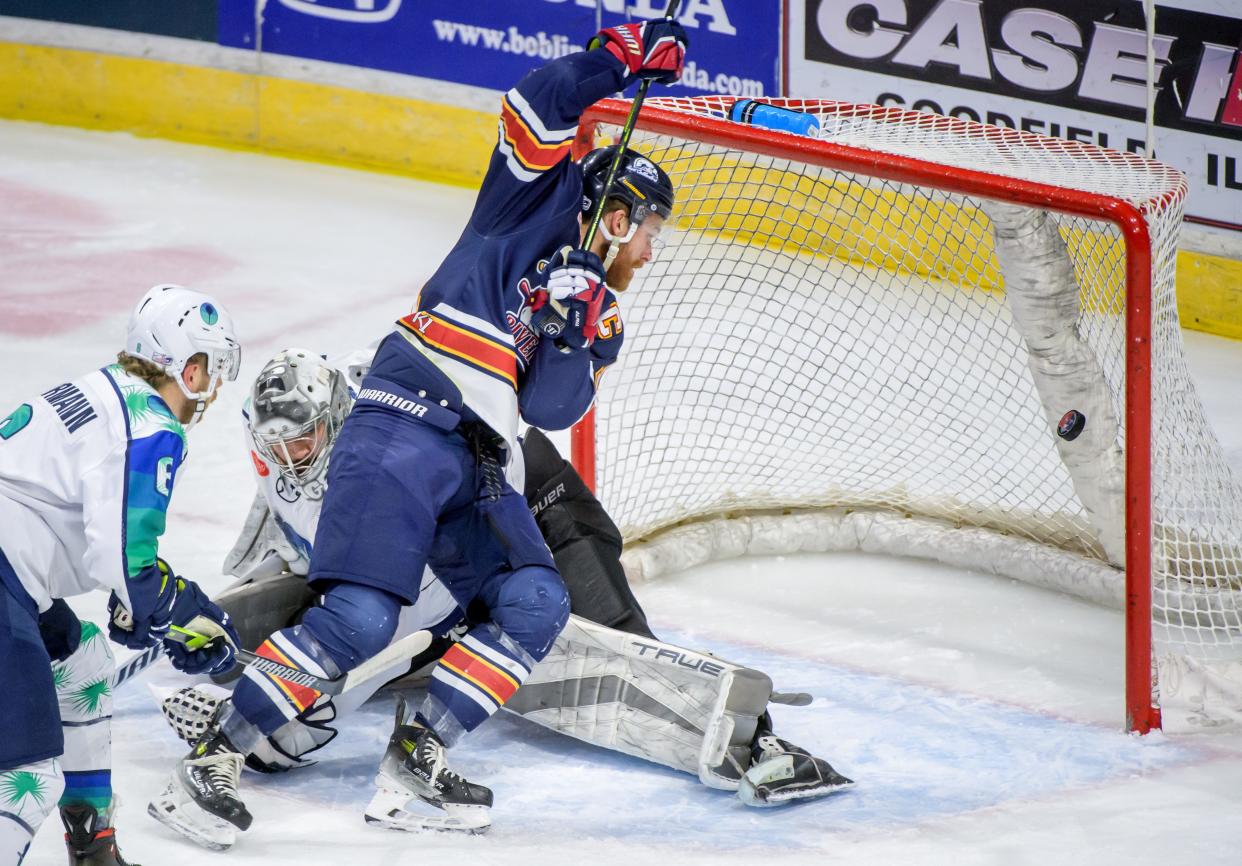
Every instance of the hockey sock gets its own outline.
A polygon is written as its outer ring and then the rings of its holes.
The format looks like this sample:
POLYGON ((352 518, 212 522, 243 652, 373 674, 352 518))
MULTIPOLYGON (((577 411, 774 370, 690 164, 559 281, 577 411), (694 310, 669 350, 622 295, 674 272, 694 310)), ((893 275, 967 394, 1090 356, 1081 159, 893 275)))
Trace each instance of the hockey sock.
POLYGON ((64 770, 65 788, 58 804, 62 808, 67 806, 84 805, 94 808, 100 817, 100 827, 108 824, 109 810, 112 799, 111 774, 110 769, 81 771, 64 770))
MULTIPOLYGON (((251 666, 246 668, 234 691, 232 704, 234 718, 229 719, 230 729, 225 731, 235 746, 246 750, 249 737, 236 737, 236 723, 243 721, 256 729, 258 735, 266 737, 313 705, 322 693, 315 689, 290 682, 251 666)), ((257 650, 257 654, 321 677, 334 678, 342 673, 304 624, 273 633, 257 650)))
POLYGON ((107 823, 113 796, 111 781, 111 723, 113 702, 112 685, 115 669, 114 657, 105 634, 93 622, 83 621, 81 625, 81 639, 77 648, 66 660, 52 665, 64 738, 64 751, 59 761, 64 776, 64 790, 58 805, 62 807, 79 805, 92 807, 100 817, 101 826, 107 823))
POLYGON ((418 713, 419 721, 434 730, 446 746, 451 746, 465 733, 475 729, 513 695, 529 673, 535 662, 530 655, 493 623, 485 623, 470 630, 463 639, 448 650, 434 669, 426 698, 418 713))
MULTIPOLYGON (((401 600, 382 590, 358 584, 336 583, 328 589, 321 604, 308 612, 300 625, 273 633, 257 650, 257 654, 321 677, 334 678, 352 669, 384 648, 392 640, 401 608, 401 600)), ((236 712, 266 737, 313 705, 321 692, 248 667, 234 692, 233 706, 236 712)), ((244 747, 231 737, 236 746, 244 747)))

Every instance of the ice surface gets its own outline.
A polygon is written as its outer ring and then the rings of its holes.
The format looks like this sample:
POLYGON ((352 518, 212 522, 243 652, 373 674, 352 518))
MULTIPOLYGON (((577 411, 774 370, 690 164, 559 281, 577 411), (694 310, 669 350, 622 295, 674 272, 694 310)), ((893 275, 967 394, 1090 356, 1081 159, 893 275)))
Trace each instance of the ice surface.
MULTIPOLYGON (((1019 584, 923 562, 842 555, 760 558, 716 564, 636 589, 659 635, 765 669, 782 689, 811 692, 810 707, 775 707, 777 732, 829 759, 859 785, 829 800, 776 810, 753 810, 683 774, 578 743, 501 713, 453 752, 455 766, 497 793, 493 832, 477 839, 368 829, 360 816, 391 721, 392 697, 382 696, 359 711, 313 769, 274 777, 245 776, 242 784, 256 823, 231 852, 211 858, 238 864, 531 863, 838 862, 919 864, 1236 863, 1242 818, 1242 738, 1237 734, 1134 738, 1122 734, 1122 620, 1119 613, 1019 584)), ((238 416, 245 384, 274 350, 291 343, 339 354, 384 334, 460 232, 473 202, 470 192, 386 176, 73 129, 0 123, 0 408, 114 358, 130 306, 151 283, 185 282, 215 294, 235 314, 244 344, 242 375, 191 434, 191 458, 178 483, 162 552, 177 569, 215 592, 228 582, 218 571, 254 493, 238 416)), ((122 800, 118 830, 127 858, 150 866, 205 856, 143 814, 183 747, 164 726, 147 686, 183 682, 164 665, 118 692, 114 729, 115 785, 122 800)), ((1232 465, 1242 471, 1242 403, 1236 398, 1242 344, 1188 332, 1187 341, 1197 383, 1232 465)), ((59 826, 50 820, 26 860, 33 866, 64 862, 59 826)), ((105 599, 100 592, 74 601, 81 614, 99 616, 105 599)))

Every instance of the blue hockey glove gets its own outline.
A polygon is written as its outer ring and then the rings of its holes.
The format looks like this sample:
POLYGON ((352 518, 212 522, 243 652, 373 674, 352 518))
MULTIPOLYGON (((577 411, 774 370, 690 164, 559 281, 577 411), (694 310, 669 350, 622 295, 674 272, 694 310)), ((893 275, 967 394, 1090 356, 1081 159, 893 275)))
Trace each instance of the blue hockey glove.
POLYGON ((681 25, 673 20, 662 18, 641 22, 628 23, 601 30, 588 44, 588 50, 602 45, 628 67, 630 74, 659 83, 672 84, 680 78, 683 70, 688 37, 681 25))
POLYGON ((190 675, 205 673, 216 675, 225 673, 236 664, 236 653, 240 640, 228 614, 217 605, 193 582, 178 578, 178 595, 172 611, 172 630, 164 641, 164 649, 174 667, 190 675), (205 644, 193 634, 207 638, 205 644))
POLYGON ((579 351, 590 346, 596 334, 599 314, 605 295, 603 262, 593 252, 565 247, 557 253, 558 264, 549 264, 546 283, 532 297, 532 326, 542 334, 557 339, 557 346, 579 351))
POLYGON ((39 631, 49 656, 54 661, 63 661, 75 652, 80 644, 82 632, 81 622, 73 611, 63 599, 54 599, 50 608, 39 615, 38 622, 39 631))
POLYGON ((168 564, 158 557, 155 563, 126 581, 131 608, 127 608, 114 591, 110 596, 108 606, 110 617, 108 629, 112 640, 131 649, 141 650, 157 644, 167 633, 172 623, 171 613, 177 594, 177 582, 168 564))

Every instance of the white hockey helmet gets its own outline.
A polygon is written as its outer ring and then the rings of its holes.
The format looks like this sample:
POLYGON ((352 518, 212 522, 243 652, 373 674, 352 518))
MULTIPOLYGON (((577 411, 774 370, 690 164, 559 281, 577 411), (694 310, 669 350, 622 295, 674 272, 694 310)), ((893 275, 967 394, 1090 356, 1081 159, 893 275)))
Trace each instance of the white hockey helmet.
POLYGON ((268 360, 257 377, 250 393, 249 428, 256 449, 263 459, 275 466, 286 479, 298 485, 306 496, 315 500, 322 497, 330 450, 352 404, 345 375, 311 350, 287 347, 268 360))
POLYGON ((236 380, 240 366, 241 352, 230 314, 208 295, 178 285, 162 284, 150 289, 139 302, 129 319, 125 349, 127 354, 149 361, 175 379, 186 397, 199 402, 195 421, 223 378, 236 380), (200 353, 206 356, 209 381, 205 391, 192 393, 180 377, 191 358, 200 353))

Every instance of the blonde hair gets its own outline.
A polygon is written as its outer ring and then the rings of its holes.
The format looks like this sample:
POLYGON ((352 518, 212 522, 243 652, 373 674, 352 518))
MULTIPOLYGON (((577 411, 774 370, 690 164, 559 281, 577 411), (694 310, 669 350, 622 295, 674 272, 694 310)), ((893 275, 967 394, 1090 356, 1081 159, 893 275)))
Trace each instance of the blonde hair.
MULTIPOLYGON (((157 391, 166 384, 175 383, 175 379, 155 364, 147 360, 122 351, 117 354, 117 362, 124 371, 144 381, 157 391)), ((188 360, 187 365, 197 363, 205 368, 207 363, 207 357, 205 353, 197 353, 188 360)))

